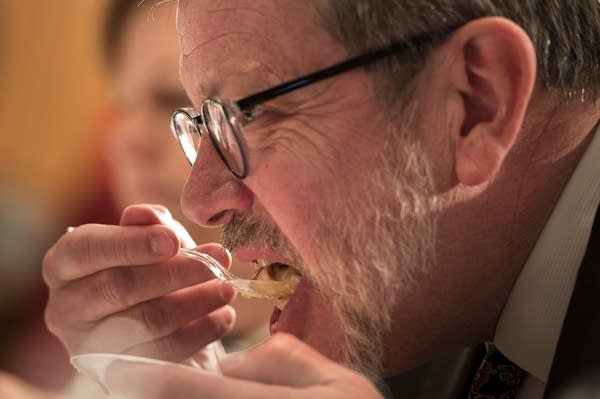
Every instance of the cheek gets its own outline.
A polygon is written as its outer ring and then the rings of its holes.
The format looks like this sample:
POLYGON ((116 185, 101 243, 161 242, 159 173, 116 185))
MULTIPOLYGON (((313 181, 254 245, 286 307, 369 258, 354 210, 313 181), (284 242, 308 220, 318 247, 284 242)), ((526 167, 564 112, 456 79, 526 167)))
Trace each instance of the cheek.
POLYGON ((274 155, 271 160, 262 164, 257 171, 249 176, 249 184, 257 183, 254 188, 257 199, 300 255, 306 264, 310 267, 317 264, 316 261, 319 257, 319 245, 325 237, 317 237, 322 225, 321 215, 323 207, 327 204, 334 204, 339 201, 334 190, 335 184, 334 176, 330 173, 323 173, 323 169, 318 168, 319 163, 293 157, 284 157, 280 159, 274 155))
POLYGON ((327 219, 334 221, 338 218, 349 218, 352 216, 341 214, 340 209, 351 209, 351 202, 360 200, 360 190, 364 190, 365 172, 375 168, 377 160, 373 153, 377 153, 377 138, 382 135, 365 133, 338 122, 322 119, 315 122, 319 130, 309 130, 305 125, 278 131, 277 136, 267 148, 258 149, 249 147, 252 155, 252 172, 247 179, 258 199, 271 217, 309 265, 317 265, 321 245, 337 238, 328 236, 323 232, 331 231, 329 226, 324 225, 323 215, 328 214, 327 219))
POLYGON ((330 194, 326 189, 329 175, 320 175, 316 169, 311 168, 304 164, 297 164, 289 161, 279 164, 275 158, 260 170, 267 176, 264 187, 259 186, 256 191, 259 201, 264 204, 268 211, 283 230, 287 226, 292 226, 306 230, 306 226, 313 221, 321 201, 325 200, 330 194))

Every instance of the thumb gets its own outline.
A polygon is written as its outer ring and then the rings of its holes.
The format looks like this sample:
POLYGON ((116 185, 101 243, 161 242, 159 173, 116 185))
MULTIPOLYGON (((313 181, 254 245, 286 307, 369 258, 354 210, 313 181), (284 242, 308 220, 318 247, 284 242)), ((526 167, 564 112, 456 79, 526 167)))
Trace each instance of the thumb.
POLYGON ((176 234, 180 241, 182 247, 187 248, 194 248, 196 245, 193 239, 182 224, 175 220, 173 218, 168 208, 158 204, 137 204, 126 207, 121 216, 120 225, 138 225, 161 224, 165 225, 171 229, 176 234))
POLYGON ((137 225, 160 224, 167 224, 173 219, 171 214, 167 208, 161 205, 147 204, 138 204, 129 206, 123 210, 120 221, 120 225, 137 225))
POLYGON ((234 353, 223 358, 220 364, 222 373, 226 376, 269 384, 300 387, 305 387, 327 383, 333 375, 338 375, 340 371, 350 371, 343 368, 292 335, 281 333, 277 333, 264 343, 249 351, 234 353))

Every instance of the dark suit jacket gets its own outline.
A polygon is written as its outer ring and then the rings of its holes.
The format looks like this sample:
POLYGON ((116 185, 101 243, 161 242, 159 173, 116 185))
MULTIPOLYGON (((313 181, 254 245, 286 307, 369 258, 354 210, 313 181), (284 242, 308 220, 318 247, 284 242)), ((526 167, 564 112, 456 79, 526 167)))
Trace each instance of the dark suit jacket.
POLYGON ((584 379, 600 371, 600 211, 597 210, 591 235, 587 246, 586 253, 578 274, 575 286, 563 325, 545 394, 545 398, 555 397, 563 389, 573 383, 577 384, 580 379, 584 379))

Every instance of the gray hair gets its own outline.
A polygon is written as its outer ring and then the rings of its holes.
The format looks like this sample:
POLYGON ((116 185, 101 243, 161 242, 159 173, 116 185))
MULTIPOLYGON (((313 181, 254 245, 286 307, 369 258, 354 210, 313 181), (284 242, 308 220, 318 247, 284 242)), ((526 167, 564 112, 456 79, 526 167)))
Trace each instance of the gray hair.
MULTIPOLYGON (((529 35, 536 49, 538 60, 538 78, 547 88, 560 90, 566 100, 575 97, 584 101, 594 101, 600 97, 600 0, 396 0, 315 0, 316 9, 322 18, 326 29, 353 55, 397 41, 414 34, 438 31, 446 27, 457 26, 478 18, 488 16, 500 16, 510 19, 522 27, 529 35)), ((419 51, 401 60, 391 58, 373 67, 376 91, 387 104, 410 97, 410 84, 426 57, 426 51, 419 51)))

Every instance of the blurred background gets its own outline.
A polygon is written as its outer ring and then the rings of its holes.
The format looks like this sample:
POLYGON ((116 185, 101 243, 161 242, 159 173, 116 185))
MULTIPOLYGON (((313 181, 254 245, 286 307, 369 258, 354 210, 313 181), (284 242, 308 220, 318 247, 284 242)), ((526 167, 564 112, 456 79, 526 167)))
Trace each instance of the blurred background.
POLYGON ((64 373, 70 373, 69 369, 54 362, 66 358, 59 345, 43 344, 50 339, 44 330, 41 317, 45 296, 40 276, 41 261, 44 253, 68 225, 83 219, 91 201, 96 201, 102 188, 102 170, 97 150, 103 139, 97 128, 110 92, 107 88, 107 74, 103 66, 100 42, 102 19, 107 4, 107 0, 0 0, 0 323, 0 365, 2 369, 25 375, 38 385, 52 388, 62 385, 64 373), (19 345, 32 346, 40 343, 40 354, 19 345))
MULTIPOLYGON (((35 231, 48 231, 58 221, 70 214, 87 198, 93 196, 95 168, 97 163, 94 150, 100 137, 90 127, 95 125, 97 114, 107 100, 106 76, 101 59, 99 35, 105 0, 53 0, 47 1, 25 0, 1 0, 0 5, 0 146, 0 186, 2 206, 2 233, 10 235, 10 231, 5 231, 5 222, 14 223, 17 229, 26 229, 28 223, 35 225, 35 231), (26 220, 13 221, 17 217, 26 220)), ((17 243, 25 246, 26 241, 17 243)))
MULTIPOLYGON (((134 202, 159 202, 167 205, 179 220, 177 196, 189 168, 168 130, 169 115, 175 108, 188 105, 178 83, 173 1, 149 0, 137 8, 139 0, 0 0, 0 371, 9 372, 44 390, 58 390, 67 384, 73 373, 62 345, 45 329, 43 314, 47 293, 40 274, 43 255, 68 227, 90 222, 115 223, 124 204, 134 202), (119 29, 112 50, 107 51, 107 16, 128 15, 112 21, 119 29), (153 25, 155 4, 165 8, 165 12, 157 11, 156 21, 172 21, 153 25), (133 3, 138 11, 131 13, 126 3, 133 3)), ((267 333, 267 320, 272 304, 237 299, 238 321, 235 332, 223 342, 231 350, 242 349, 263 339, 267 333)), ((198 243, 215 239, 215 234, 187 225, 198 243)), ((250 271, 237 270, 238 274, 248 276, 250 271)))

